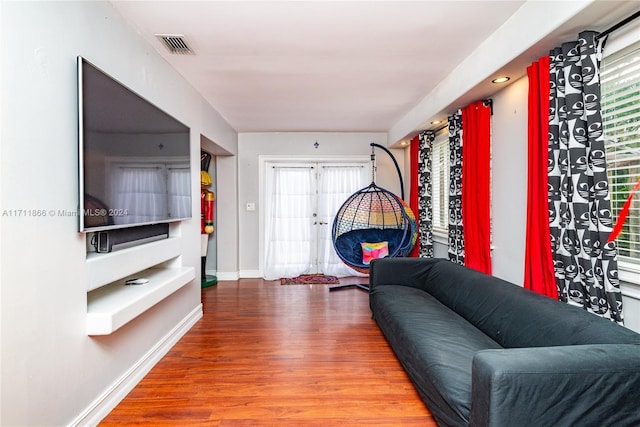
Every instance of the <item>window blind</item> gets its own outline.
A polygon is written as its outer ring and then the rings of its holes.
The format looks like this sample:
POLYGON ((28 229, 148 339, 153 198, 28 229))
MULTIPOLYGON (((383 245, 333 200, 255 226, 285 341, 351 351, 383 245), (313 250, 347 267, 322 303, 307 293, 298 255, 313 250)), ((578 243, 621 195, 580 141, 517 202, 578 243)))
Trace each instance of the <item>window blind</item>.
POLYGON ((432 195, 433 217, 433 229, 448 230, 448 185, 449 176, 448 172, 449 152, 449 142, 447 133, 445 132, 436 137, 433 143, 432 176, 432 195))
MULTIPOLYGON (((640 177, 640 41, 628 48, 604 58, 601 73, 602 114, 607 155, 607 163, 613 221, 617 218, 631 190, 640 177)), ((621 261, 640 264, 640 197, 635 195, 626 223, 617 239, 618 253, 621 261)))

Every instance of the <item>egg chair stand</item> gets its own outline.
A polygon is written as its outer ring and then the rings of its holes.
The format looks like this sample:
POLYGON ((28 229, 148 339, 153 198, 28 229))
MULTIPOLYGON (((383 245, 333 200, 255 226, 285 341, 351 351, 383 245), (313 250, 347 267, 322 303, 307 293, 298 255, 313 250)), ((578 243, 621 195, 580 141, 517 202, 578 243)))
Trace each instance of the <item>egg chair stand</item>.
MULTIPOLYGON (((363 259, 363 243, 381 246, 379 250, 386 252, 388 257, 400 257, 407 256, 413 247, 417 238, 417 227, 414 214, 403 200, 404 196, 402 175, 396 159, 388 149, 376 143, 371 143, 372 183, 368 186, 352 194, 343 204, 336 215, 332 228, 332 242, 338 256, 343 262, 353 269, 364 274, 368 273, 370 264, 363 259), (389 191, 375 184, 375 157, 374 146, 384 150, 392 159, 399 177, 401 192, 401 198, 389 191)), ((362 284, 348 284, 329 288, 332 291, 354 288, 369 292, 369 287, 362 284)))

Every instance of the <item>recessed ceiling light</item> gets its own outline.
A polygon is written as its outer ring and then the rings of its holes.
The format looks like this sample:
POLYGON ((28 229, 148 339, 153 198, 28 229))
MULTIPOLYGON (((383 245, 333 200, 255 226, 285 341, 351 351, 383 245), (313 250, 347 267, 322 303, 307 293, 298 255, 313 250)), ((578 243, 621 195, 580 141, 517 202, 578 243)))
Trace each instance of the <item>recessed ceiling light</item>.
POLYGON ((408 144, 408 142, 406 141, 401 141, 400 144, 402 146, 407 146, 408 144))
POLYGON ((441 124, 444 121, 440 120, 436 120, 429 122, 433 125, 441 124))
POLYGON ((510 77, 504 76, 505 77, 500 77, 492 80, 492 83, 497 84, 503 83, 509 81, 510 79, 510 77))

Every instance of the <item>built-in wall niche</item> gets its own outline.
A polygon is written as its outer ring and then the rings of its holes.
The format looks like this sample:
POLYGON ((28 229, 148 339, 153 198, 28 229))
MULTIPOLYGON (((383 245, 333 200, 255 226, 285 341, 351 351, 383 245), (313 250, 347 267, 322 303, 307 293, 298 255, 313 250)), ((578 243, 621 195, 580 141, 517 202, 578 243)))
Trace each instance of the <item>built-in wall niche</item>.
POLYGON ((88 252, 86 260, 87 314, 86 331, 88 335, 108 335, 114 332, 195 279, 195 268, 191 266, 184 266, 181 254, 182 243, 180 223, 170 224, 169 237, 164 239, 106 253, 88 252), (139 284, 126 284, 131 279, 142 279, 139 284))

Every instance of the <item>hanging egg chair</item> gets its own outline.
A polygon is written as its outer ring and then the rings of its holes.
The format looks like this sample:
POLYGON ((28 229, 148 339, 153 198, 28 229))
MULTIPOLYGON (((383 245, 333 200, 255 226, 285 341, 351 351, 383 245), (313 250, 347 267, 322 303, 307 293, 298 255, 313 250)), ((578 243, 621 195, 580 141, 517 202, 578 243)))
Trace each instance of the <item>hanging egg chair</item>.
MULTIPOLYGON (((401 198, 387 190, 376 185, 374 179, 371 184, 351 195, 343 204, 338 211, 334 220, 332 230, 332 242, 338 257, 346 264, 353 269, 364 274, 368 274, 370 259, 385 257, 406 257, 412 249, 417 239, 417 226, 414 213, 403 200, 404 196, 403 189, 401 198)), ((379 147, 388 153, 393 161, 399 176, 401 190, 403 185, 399 167, 394 157, 385 147, 372 143, 372 150, 371 159, 374 164, 372 169, 375 177, 375 160, 374 147, 379 147)), ((365 290, 369 288, 363 285, 347 285, 330 288, 332 290, 350 287, 357 287, 365 290)))

